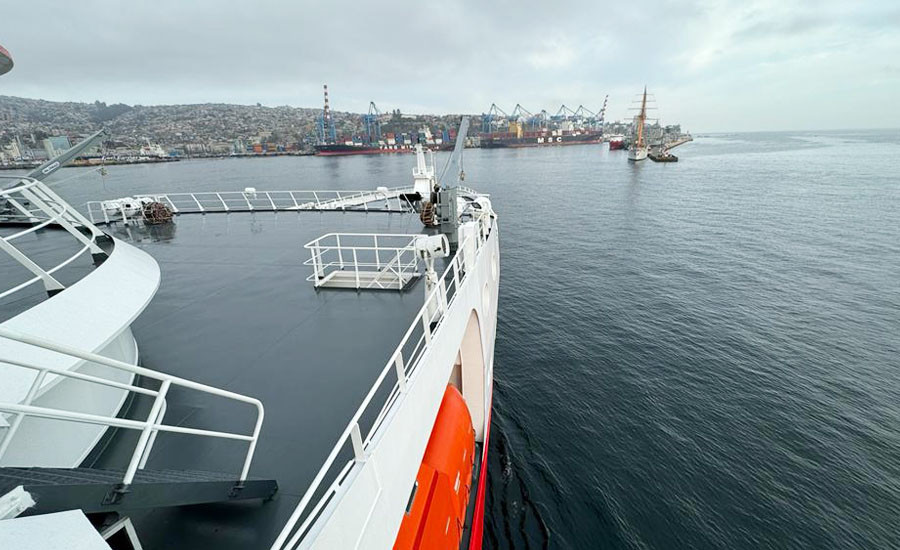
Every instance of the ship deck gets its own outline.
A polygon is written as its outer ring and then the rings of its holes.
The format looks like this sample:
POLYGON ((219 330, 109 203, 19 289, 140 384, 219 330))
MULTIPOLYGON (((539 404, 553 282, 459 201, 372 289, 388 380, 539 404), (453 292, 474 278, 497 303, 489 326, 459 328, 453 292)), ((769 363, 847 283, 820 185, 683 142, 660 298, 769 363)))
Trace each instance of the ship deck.
MULTIPOLYGON (((58 265, 63 262, 75 252, 77 242, 65 231, 58 227, 49 227, 38 233, 32 233, 15 242, 15 246, 37 264, 45 268, 58 265)), ((41 282, 37 281, 7 296, 0 299, 0 323, 9 319, 25 311, 47 299, 48 295, 41 282)), ((1 292, 25 282, 33 278, 33 274, 5 254, 0 253, 0 270, 1 292)), ((94 267, 91 255, 87 253, 75 258, 72 262, 53 274, 58 281, 67 287, 75 283, 91 272, 94 267)), ((28 227, 24 225, 0 225, 0 237, 7 237, 28 227)))
MULTIPOLYGON (((341 289, 317 289, 306 278, 312 273, 303 244, 327 233, 419 233, 424 231, 417 215, 392 213, 290 212, 258 212, 177 216, 174 223, 161 226, 109 226, 106 231, 143 249, 158 261, 163 278, 157 296, 133 325, 143 366, 260 399, 265 407, 265 419, 250 473, 251 477, 276 479, 280 487, 274 501, 185 507, 131 515, 144 548, 266 548, 272 543, 423 303, 423 280, 415 278, 405 290, 360 291, 341 289)), ((160 434, 146 468, 240 472, 246 443, 173 434, 160 434)), ((251 430, 254 416, 249 409, 200 393, 171 391, 167 399, 166 422, 193 427, 234 431, 251 430)), ((108 468, 124 468, 134 448, 135 432, 114 434, 86 465, 108 468)), ((128 414, 134 417, 150 405, 137 397, 128 414)))

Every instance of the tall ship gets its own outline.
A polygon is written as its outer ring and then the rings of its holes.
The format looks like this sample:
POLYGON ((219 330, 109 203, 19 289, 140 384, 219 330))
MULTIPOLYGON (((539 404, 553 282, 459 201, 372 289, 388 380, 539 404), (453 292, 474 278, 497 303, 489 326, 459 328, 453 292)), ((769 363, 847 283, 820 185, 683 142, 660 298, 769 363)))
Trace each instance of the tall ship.
POLYGON ((430 153, 417 146, 411 183, 353 191, 223 189, 99 198, 79 210, 54 191, 47 179, 91 143, 93 136, 26 175, 4 176, 0 197, 0 395, 0 548, 34 549, 85 548, 349 549, 481 548, 500 270, 498 217, 488 196, 463 186, 460 155, 469 120, 463 118, 456 149, 440 175, 430 153))
POLYGON ((482 131, 478 138, 479 146, 483 148, 513 148, 592 144, 603 143, 603 126, 608 96, 597 114, 581 105, 573 111, 563 104, 555 115, 550 115, 545 111, 535 114, 518 104, 509 115, 493 103, 487 114, 482 114, 482 131))
POLYGON ((634 162, 646 160, 649 152, 649 148, 645 140, 645 126, 647 118, 647 89, 645 85, 638 115, 635 116, 633 125, 634 129, 634 139, 629 150, 628 160, 634 162))

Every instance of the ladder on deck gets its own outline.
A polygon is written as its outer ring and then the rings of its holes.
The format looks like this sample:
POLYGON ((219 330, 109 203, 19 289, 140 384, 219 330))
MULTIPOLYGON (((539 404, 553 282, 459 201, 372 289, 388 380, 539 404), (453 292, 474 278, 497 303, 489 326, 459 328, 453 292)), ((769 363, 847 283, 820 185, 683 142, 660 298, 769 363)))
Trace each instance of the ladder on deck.
POLYGON ((122 485, 123 471, 81 468, 0 467, 0 499, 21 486, 36 503, 21 514, 34 515, 80 508, 85 514, 99 513, 256 499, 268 500, 273 497, 278 488, 277 481, 269 479, 247 479, 240 482, 234 474, 176 470, 139 470, 127 488, 122 485))

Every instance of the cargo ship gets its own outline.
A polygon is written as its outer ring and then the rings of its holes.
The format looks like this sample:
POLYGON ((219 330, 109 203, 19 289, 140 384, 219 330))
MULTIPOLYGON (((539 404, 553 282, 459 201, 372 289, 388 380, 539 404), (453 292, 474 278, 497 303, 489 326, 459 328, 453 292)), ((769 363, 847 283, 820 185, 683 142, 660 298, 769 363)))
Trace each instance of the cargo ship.
POLYGON ((412 149, 407 147, 399 148, 382 147, 376 144, 344 143, 332 143, 330 144, 318 144, 314 146, 315 154, 319 156, 361 155, 397 153, 405 153, 412 152, 412 149))
POLYGON ((568 145, 591 144, 602 143, 604 134, 599 130, 542 130, 544 131, 526 132, 492 133, 483 133, 480 137, 480 147, 485 149, 498 148, 514 148, 568 145))
POLYGON ((418 133, 414 132, 398 134, 389 132, 376 142, 368 142, 358 139, 348 139, 339 143, 320 143, 314 146, 316 155, 325 156, 407 153, 415 152, 417 144, 421 144, 426 150, 443 151, 451 151, 455 148, 456 134, 455 130, 444 130, 438 134, 434 134, 425 126, 418 133))
POLYGON ((381 113, 372 101, 370 105, 369 113, 362 116, 366 129, 366 135, 362 136, 356 135, 338 136, 329 103, 327 84, 323 86, 324 102, 322 113, 317 120, 317 131, 318 141, 314 146, 315 155, 321 156, 371 155, 375 154, 414 153, 417 143, 430 150, 454 150, 456 134, 453 130, 444 130, 438 135, 433 135, 430 129, 426 127, 417 132, 403 133, 381 132, 381 113))

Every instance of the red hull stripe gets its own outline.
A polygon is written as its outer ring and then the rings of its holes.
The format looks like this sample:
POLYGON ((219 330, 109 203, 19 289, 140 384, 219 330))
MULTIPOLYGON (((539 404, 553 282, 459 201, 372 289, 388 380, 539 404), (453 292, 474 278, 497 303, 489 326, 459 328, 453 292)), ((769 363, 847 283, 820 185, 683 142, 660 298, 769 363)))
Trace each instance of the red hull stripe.
POLYGON ((414 151, 410 149, 375 149, 373 150, 345 151, 333 152, 323 152, 317 151, 316 156, 335 156, 358 155, 390 154, 410 153, 414 151))
POLYGON ((491 407, 486 424, 483 448, 483 453, 476 496, 475 508, 473 516, 473 521, 470 540, 468 550, 482 550, 484 507, 485 493, 488 464, 487 460, 488 458, 489 440, 491 421, 491 407))

